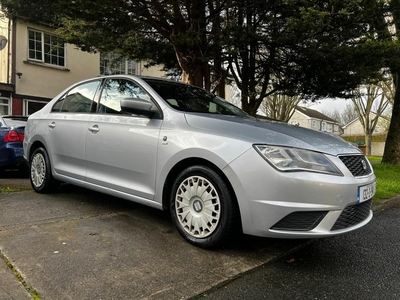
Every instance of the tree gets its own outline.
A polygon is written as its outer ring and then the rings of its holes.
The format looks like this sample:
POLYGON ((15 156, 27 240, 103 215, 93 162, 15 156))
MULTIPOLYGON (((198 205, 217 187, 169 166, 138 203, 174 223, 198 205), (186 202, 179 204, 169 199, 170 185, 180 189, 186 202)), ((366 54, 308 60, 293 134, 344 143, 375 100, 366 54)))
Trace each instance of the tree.
POLYGON ((322 111, 322 113, 338 122, 343 126, 358 118, 358 115, 354 107, 353 103, 347 103, 344 110, 342 111, 336 110, 332 112, 326 110, 322 111))
POLYGON ((374 34, 374 27, 369 24, 371 18, 374 14, 376 6, 370 6, 369 1, 325 1, 321 2, 309 1, 249 1, 237 1, 236 6, 227 12, 227 19, 231 20, 223 34, 226 39, 229 71, 242 92, 242 109, 254 115, 265 97, 275 92, 291 95, 300 94, 302 98, 337 97, 345 97, 349 91, 361 84, 380 77, 379 70, 383 63, 383 56, 388 53, 383 51, 374 34))
POLYGON ((391 91, 390 87, 391 81, 391 77, 385 81, 383 81, 376 85, 369 85, 360 87, 353 92, 352 101, 353 102, 355 111, 357 112, 358 118, 362 125, 364 130, 365 136, 366 154, 371 156, 371 151, 372 135, 378 123, 380 118, 384 113, 391 101, 391 91))
POLYGON ((301 100, 299 96, 290 96, 279 93, 274 93, 274 94, 267 96, 262 103, 260 108, 264 112, 266 116, 272 119, 281 121, 288 122, 294 112, 296 107, 301 100))
POLYGON ((57 0, 41 0, 33 2, 28 0, 2 0, 1 3, 9 17, 23 17, 34 22, 45 22, 58 28, 55 32, 63 37, 65 41, 76 45, 85 51, 116 51, 129 58, 148 60, 154 64, 161 63, 167 67, 181 69, 183 81, 211 90, 211 70, 221 71, 221 62, 217 60, 213 48, 217 44, 219 28, 219 21, 222 8, 218 1, 207 1, 203 0, 189 1, 173 0, 169 1, 145 0, 138 1, 80 0, 75 1, 57 0), (213 69, 208 63, 213 60, 213 69))
POLYGON ((387 61, 383 66, 388 68, 393 78, 394 92, 392 107, 392 115, 385 146, 384 154, 382 159, 382 163, 400 164, 400 57, 396 46, 399 44, 400 32, 400 0, 389 0, 387 1, 382 1, 383 3, 380 16, 376 18, 376 27, 381 29, 377 33, 386 47, 392 51, 392 55, 388 57, 387 61))
POLYGON ((342 121, 341 120, 341 115, 338 109, 333 110, 335 111, 329 111, 325 110, 321 111, 321 113, 336 121, 342 125, 343 125, 342 121))
POLYGON ((358 118, 358 115, 355 109, 354 108, 354 104, 352 103, 348 103, 345 108, 343 112, 341 114, 341 124, 346 125, 357 118, 358 118))
POLYGON ((244 110, 254 115, 265 97, 276 92, 310 98, 344 96, 358 85, 380 77, 379 70, 383 64, 387 54, 377 39, 371 19, 375 17, 377 6, 374 0, 311 1, 220 0, 209 1, 203 0, 190 1, 176 0, 140 0, 136 1, 118 0, 77 0, 73 1, 61 0, 0 0, 1 5, 9 17, 22 16, 29 20, 51 24, 66 41, 76 45, 87 51, 105 51, 116 50, 130 58, 143 59, 181 70, 185 82, 215 90, 222 95, 226 77, 232 76, 242 93, 241 102, 244 110))

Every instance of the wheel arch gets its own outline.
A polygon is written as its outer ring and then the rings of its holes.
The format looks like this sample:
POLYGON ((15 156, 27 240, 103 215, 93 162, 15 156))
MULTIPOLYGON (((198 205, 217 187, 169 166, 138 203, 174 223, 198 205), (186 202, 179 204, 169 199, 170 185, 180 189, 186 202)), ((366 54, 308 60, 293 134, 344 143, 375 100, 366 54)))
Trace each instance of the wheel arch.
POLYGON ((46 149, 45 145, 40 141, 35 141, 30 147, 28 150, 27 157, 25 158, 29 161, 28 162, 30 161, 31 154, 37 149, 41 147, 44 147, 42 148, 46 149))
POLYGON ((241 223, 241 216, 238 202, 237 197, 234 190, 232 185, 228 178, 220 168, 211 162, 205 159, 197 157, 193 157, 184 159, 179 162, 171 169, 166 178, 164 183, 162 195, 162 207, 164 211, 169 209, 169 199, 171 191, 174 181, 178 174, 188 167, 196 165, 200 165, 208 167, 217 173, 224 181, 228 187, 229 191, 233 198, 232 200, 238 215, 238 222, 240 222, 240 228, 242 228, 241 223))

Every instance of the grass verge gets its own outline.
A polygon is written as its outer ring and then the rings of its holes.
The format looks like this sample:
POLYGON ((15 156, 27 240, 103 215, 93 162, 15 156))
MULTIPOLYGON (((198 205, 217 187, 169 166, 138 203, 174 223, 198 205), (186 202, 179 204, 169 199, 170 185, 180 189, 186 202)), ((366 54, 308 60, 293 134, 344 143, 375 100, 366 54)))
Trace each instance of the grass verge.
POLYGON ((11 187, 4 187, 6 188, 0 187, 0 193, 9 193, 14 191, 16 190, 9 188, 11 187))
POLYGON ((374 199, 374 204, 376 205, 381 203, 385 200, 396 196, 400 194, 400 165, 388 164, 381 164, 381 157, 369 157, 368 158, 373 165, 373 167, 377 180, 376 179, 377 184, 376 193, 374 199))

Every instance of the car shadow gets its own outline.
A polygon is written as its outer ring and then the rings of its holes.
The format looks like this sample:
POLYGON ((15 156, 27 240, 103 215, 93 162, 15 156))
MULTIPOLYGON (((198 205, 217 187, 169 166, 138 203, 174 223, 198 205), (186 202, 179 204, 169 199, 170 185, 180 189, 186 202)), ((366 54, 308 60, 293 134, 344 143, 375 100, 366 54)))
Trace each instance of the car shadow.
POLYGON ((12 170, 0 170, 0 178, 11 179, 16 178, 14 179, 21 178, 29 178, 29 174, 28 169, 24 170, 10 169, 12 170))

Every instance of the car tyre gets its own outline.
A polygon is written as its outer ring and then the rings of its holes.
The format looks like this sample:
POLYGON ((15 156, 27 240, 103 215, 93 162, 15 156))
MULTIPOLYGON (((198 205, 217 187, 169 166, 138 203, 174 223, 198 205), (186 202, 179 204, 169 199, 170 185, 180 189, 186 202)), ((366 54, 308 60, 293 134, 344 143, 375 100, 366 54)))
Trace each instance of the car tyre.
POLYGON ((212 248, 224 244, 230 240, 237 231, 240 220, 235 198, 226 183, 219 174, 209 167, 198 165, 189 167, 181 172, 176 179, 172 187, 170 201, 170 212, 172 220, 179 233, 190 243, 201 248, 212 248))
POLYGON ((39 193, 47 193, 54 192, 58 187, 60 182, 54 179, 52 175, 52 170, 50 160, 47 152, 44 148, 40 147, 33 152, 30 158, 29 165, 29 174, 31 185, 34 190, 39 193))

